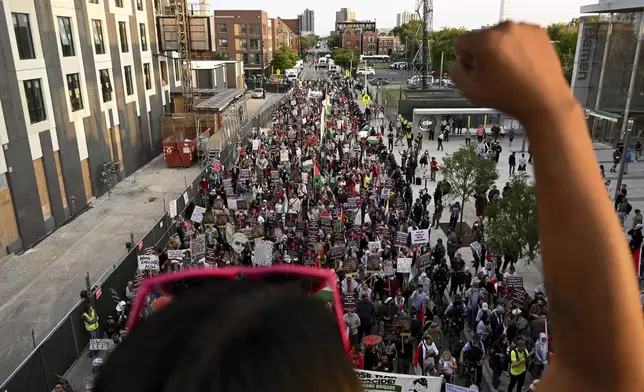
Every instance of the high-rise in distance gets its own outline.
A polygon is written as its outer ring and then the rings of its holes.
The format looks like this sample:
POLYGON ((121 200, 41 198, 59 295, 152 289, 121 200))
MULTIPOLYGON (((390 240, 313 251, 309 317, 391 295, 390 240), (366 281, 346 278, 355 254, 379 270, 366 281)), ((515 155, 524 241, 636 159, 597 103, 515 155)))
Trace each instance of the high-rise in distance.
POLYGON ((419 19, 419 15, 417 13, 408 11, 409 10, 406 10, 401 13, 398 13, 396 17, 396 27, 399 27, 404 24, 408 23, 413 20, 417 20, 419 19))
POLYGON ((336 23, 338 22, 342 22, 347 21, 356 20, 356 16, 355 11, 352 10, 347 8, 341 8, 339 12, 337 10, 335 19, 336 23))
POLYGON ((315 34, 315 24, 314 11, 307 8, 302 14, 298 15, 298 19, 300 20, 300 27, 301 35, 305 36, 306 35, 311 35, 315 34))

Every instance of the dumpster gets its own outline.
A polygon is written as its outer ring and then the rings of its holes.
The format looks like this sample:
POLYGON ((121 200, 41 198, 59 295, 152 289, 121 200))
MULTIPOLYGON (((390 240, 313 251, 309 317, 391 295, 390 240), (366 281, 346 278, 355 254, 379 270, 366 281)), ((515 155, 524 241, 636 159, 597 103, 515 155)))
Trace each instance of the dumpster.
POLYGON ((211 134, 211 130, 210 128, 198 135, 196 133, 194 128, 188 128, 183 131, 178 131, 172 134, 163 140, 163 150, 164 160, 167 166, 171 168, 178 167, 182 167, 187 168, 191 166, 196 159, 199 140, 199 136, 209 138, 211 134))

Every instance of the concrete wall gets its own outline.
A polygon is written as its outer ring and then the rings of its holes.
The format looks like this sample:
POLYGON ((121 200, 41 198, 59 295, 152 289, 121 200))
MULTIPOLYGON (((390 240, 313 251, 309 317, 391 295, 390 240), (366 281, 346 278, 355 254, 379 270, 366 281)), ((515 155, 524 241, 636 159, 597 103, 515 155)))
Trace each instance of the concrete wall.
POLYGON ((175 53, 168 53, 169 58, 154 55, 158 53, 153 0, 143 0, 143 10, 136 9, 136 0, 124 0, 123 7, 116 7, 114 0, 99 0, 97 4, 82 0, 5 0, 0 3, 0 99, 0 217, 0 256, 31 246, 85 208, 93 197, 99 196, 107 191, 101 180, 104 164, 116 159, 120 165, 120 180, 137 170, 161 152, 160 116, 171 108, 169 89, 180 84, 174 80, 175 53), (28 14, 35 59, 20 59, 11 13, 28 14), (46 116, 45 120, 31 123, 25 96, 24 80, 40 80, 46 116), (58 17, 67 17, 71 20, 74 56, 63 56, 58 17), (81 110, 72 110, 66 78, 70 74, 79 74, 82 106, 81 110), (105 51, 97 53, 94 42, 93 20, 100 20, 105 51), (107 70, 110 79, 111 99, 104 99, 99 70, 107 70), (120 21, 126 24, 129 50, 124 53, 121 49, 118 26, 120 21), (126 94, 124 66, 131 66, 133 94, 126 94), (160 76, 160 61, 165 61, 167 71, 166 82, 160 76), (149 69, 150 87, 146 88, 144 68, 149 69), (142 41, 147 41, 147 48, 143 48, 142 41))

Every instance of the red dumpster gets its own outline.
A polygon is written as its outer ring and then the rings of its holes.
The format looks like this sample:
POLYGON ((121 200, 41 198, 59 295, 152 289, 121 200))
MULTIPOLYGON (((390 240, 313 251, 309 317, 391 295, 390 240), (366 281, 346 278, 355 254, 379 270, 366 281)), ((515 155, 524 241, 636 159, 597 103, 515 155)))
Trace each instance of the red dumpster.
POLYGON ((163 154, 167 167, 173 168, 176 167, 182 167, 187 168, 191 166, 195 160, 198 146, 199 136, 209 137, 211 129, 208 129, 200 135, 195 135, 191 138, 183 132, 176 132, 163 140, 163 154))

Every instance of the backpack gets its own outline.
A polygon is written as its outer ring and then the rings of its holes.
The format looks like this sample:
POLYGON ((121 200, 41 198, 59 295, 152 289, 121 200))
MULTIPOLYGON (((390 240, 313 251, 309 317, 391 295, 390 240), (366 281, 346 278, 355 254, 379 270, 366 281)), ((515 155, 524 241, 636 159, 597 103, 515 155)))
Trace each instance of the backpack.
MULTIPOLYGON (((524 349, 523 356, 524 354, 524 358, 526 361, 526 366, 529 366, 531 358, 527 349, 524 349)), ((510 362, 511 360, 511 356, 514 351, 515 357, 518 361, 519 359, 519 354, 516 347, 510 351, 510 362)))
POLYGON ((479 347, 472 345, 470 341, 470 350, 465 353, 466 355, 467 361, 474 363, 478 363, 483 357, 483 350, 479 347))

